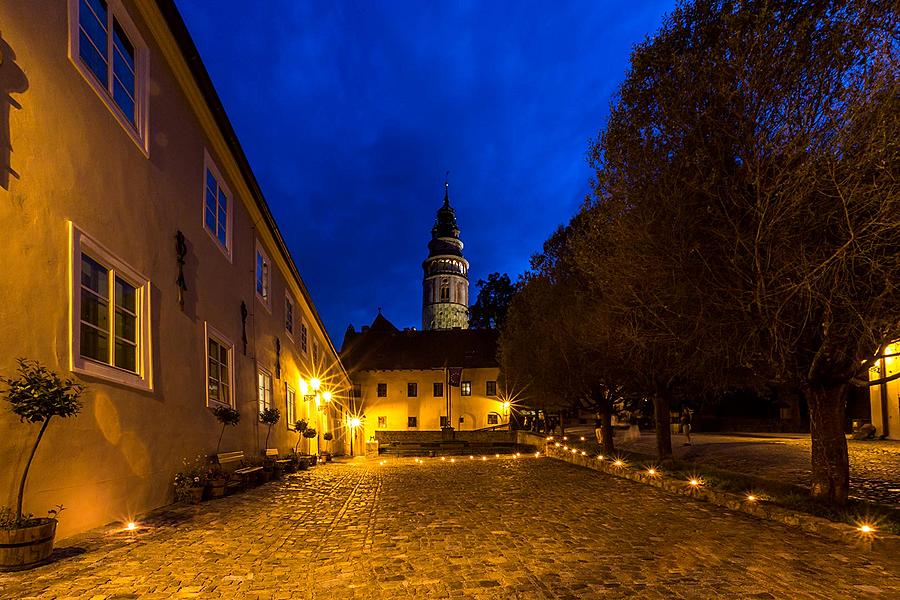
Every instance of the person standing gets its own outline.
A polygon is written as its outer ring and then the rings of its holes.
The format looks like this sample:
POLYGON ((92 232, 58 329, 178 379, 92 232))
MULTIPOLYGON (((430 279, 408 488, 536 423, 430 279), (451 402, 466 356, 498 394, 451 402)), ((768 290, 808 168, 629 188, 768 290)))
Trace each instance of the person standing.
POLYGON ((683 432, 687 439, 686 443, 683 445, 692 445, 691 431, 692 413, 688 406, 684 405, 682 411, 680 419, 683 432))

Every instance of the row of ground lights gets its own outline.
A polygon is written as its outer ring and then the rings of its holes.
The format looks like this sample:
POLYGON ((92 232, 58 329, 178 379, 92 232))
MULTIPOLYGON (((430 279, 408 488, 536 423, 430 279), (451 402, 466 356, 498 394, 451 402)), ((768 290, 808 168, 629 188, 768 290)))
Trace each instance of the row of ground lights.
MULTIPOLYGON (((516 453, 511 455, 513 459, 518 459, 524 455, 521 453, 516 453)), ((420 458, 415 458, 414 462, 418 464, 424 464, 426 461, 420 458)), ((486 461, 488 457, 481 454, 478 458, 482 461, 486 461)), ((450 464, 458 461, 454 456, 449 459, 450 464)), ((541 455, 541 452, 535 452, 533 456, 538 459, 541 455)), ((444 462, 448 460, 446 456, 441 456, 439 461, 444 462)), ((387 461, 383 459, 379 461, 379 465, 385 465, 387 461)), ((476 458, 474 455, 469 455, 468 459, 474 461, 476 458)), ((500 458, 501 454, 495 454, 494 458, 500 458)))
MULTIPOLYGON (((554 441, 554 436, 548 436, 546 440, 548 444, 552 443, 554 447, 558 448, 563 452, 570 452, 575 455, 587 456, 587 452, 554 441)), ((618 469, 627 469, 629 465, 623 458, 619 457, 608 458, 601 454, 599 454, 594 458, 598 461, 610 460, 612 465, 618 469)), ((875 525, 864 522, 857 522, 857 531, 864 536, 874 537, 877 532, 875 525)), ((704 484, 703 478, 698 475, 691 475, 686 481, 686 485, 691 489, 700 489, 704 484)), ((652 466, 646 466, 642 472, 651 477, 662 477, 662 472, 658 467, 652 466)), ((760 500, 760 497, 751 491, 746 493, 745 498, 746 502, 751 503, 755 503, 760 500)), ((563 436, 562 440, 567 441, 569 436, 563 436)), ((581 436, 579 441, 585 441, 585 437, 581 436)))

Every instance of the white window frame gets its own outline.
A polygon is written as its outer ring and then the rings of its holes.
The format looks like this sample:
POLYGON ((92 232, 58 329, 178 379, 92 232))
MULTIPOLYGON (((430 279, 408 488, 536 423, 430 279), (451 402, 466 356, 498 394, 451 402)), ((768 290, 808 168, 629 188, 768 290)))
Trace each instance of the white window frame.
POLYGON ((227 406, 235 409, 234 397, 234 344, 223 334, 205 321, 204 324, 204 342, 205 368, 205 383, 206 407, 213 408, 220 406, 227 406), (229 397, 226 402, 219 401, 210 399, 209 392, 209 340, 212 339, 220 345, 226 348, 228 361, 228 375, 229 397))
POLYGON ((234 261, 232 249, 233 245, 233 219, 235 200, 216 163, 209 154, 208 150, 204 149, 203 170, 201 180, 201 201, 200 206, 201 226, 209 235, 215 245, 226 257, 230 264, 234 261), (226 216, 226 242, 224 246, 218 238, 216 232, 210 231, 206 224, 206 175, 208 169, 216 180, 218 186, 224 193, 228 201, 226 216))
POLYGON ((297 328, 296 305, 290 292, 286 290, 285 292, 284 321, 285 332, 291 341, 294 341, 294 336, 297 328), (288 306, 290 306, 290 315, 291 319, 290 321, 291 329, 288 329, 288 306))
MULTIPOLYGON (((68 54, 69 59, 91 88, 108 108, 114 117, 145 156, 149 158, 148 120, 149 106, 149 50, 137 28, 125 9, 121 0, 106 0, 110 21, 114 18, 123 28, 135 50, 135 124, 131 123, 116 103, 109 88, 100 83, 88 66, 83 63, 80 57, 79 12, 80 0, 67 0, 68 6, 69 27, 68 54)), ((112 59, 107 67, 112 70, 112 59)))
POLYGON ((150 280, 137 271, 70 221, 68 221, 69 247, 69 367, 72 372, 99 378, 146 391, 153 391, 150 280), (136 373, 85 357, 80 354, 81 340, 80 336, 81 314, 81 253, 87 254, 135 287, 136 293, 137 325, 136 373))
POLYGON ((472 383, 469 379, 468 381, 460 381, 460 397, 465 396, 467 397, 472 396, 472 383), (467 389, 467 392, 464 392, 464 389, 467 389))
POLYGON ((259 240, 256 240, 255 251, 253 261, 254 283, 254 292, 257 299, 271 315, 272 277, 272 268, 271 261, 268 255, 259 240), (264 294, 260 294, 257 288, 257 262, 260 255, 262 256, 264 266, 262 275, 264 294))
POLYGON ((285 382, 285 419, 287 422, 287 429, 291 431, 295 431, 295 423, 297 420, 297 397, 296 390, 289 383, 285 382), (293 406, 291 409, 291 395, 293 395, 293 406))
POLYGON ((256 383, 257 397, 257 414, 268 408, 272 408, 274 404, 274 379, 271 372, 267 369, 261 366, 257 365, 257 379, 256 383), (261 374, 265 374, 268 378, 270 384, 269 387, 269 397, 268 402, 264 407, 260 393, 261 389, 259 383, 259 378, 261 374))

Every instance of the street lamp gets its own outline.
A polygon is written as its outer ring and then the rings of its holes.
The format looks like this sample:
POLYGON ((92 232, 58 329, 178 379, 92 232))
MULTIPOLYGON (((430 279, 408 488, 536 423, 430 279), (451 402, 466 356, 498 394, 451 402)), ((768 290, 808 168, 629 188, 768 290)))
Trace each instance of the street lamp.
POLYGON ((507 424, 508 428, 510 428, 509 416, 511 403, 507 400, 502 402, 502 407, 503 411, 507 424))

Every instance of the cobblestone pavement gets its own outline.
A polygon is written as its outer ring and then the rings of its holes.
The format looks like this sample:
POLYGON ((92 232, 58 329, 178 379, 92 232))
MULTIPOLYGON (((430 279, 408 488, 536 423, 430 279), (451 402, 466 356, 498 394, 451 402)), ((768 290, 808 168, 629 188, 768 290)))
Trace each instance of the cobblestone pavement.
MULTIPOLYGON (((676 433, 673 437, 673 451, 677 458, 762 477, 808 486, 810 482, 810 435, 794 434, 735 435, 719 434, 693 434, 693 446, 683 446, 685 437, 676 433)), ((900 506, 900 442, 887 440, 871 441, 848 440, 851 477, 851 497, 900 506)), ((655 437, 651 432, 642 434, 638 440, 615 439, 618 448, 651 455, 656 453, 655 437)), ((593 436, 593 431, 576 429, 577 435, 593 436)))
POLYGON ((0 574, 0 598, 89 598, 421 598, 779 598, 900 597, 900 558, 873 553, 862 554, 850 547, 621 479, 607 476, 549 459, 492 457, 487 461, 426 459, 423 465, 410 459, 322 466, 223 500, 168 509, 147 520, 139 534, 97 531, 69 541, 51 564, 24 574, 0 574))

